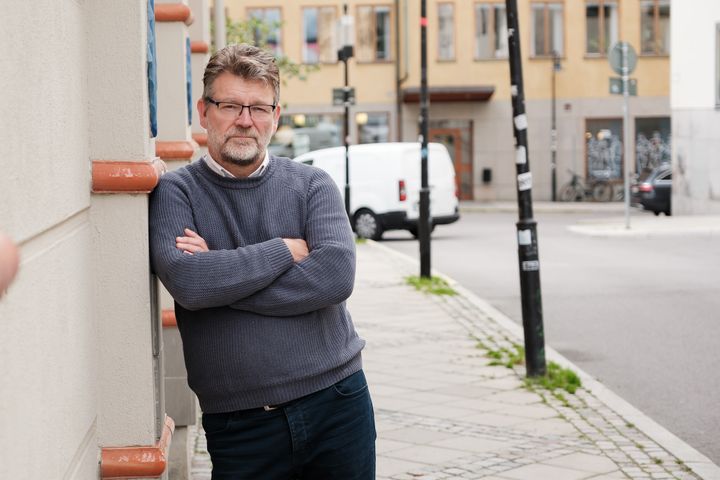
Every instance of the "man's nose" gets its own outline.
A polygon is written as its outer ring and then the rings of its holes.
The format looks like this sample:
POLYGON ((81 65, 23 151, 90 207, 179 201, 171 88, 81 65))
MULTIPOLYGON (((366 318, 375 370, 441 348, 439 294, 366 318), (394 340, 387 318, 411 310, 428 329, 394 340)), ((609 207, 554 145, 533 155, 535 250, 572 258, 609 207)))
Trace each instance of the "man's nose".
POLYGON ((253 122, 250 112, 249 107, 244 107, 239 115, 235 118, 235 123, 242 126, 252 126, 253 122))

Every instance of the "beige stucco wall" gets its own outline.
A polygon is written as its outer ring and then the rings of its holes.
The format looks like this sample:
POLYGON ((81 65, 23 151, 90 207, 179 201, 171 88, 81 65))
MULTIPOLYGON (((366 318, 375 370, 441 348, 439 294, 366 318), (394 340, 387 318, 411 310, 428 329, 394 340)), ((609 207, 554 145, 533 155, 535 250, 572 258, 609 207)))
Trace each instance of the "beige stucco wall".
POLYGON ((0 302, 0 322, 4 331, 0 343, 0 426, 0 462, 3 478, 98 478, 100 451, 103 446, 154 445, 157 439, 159 391, 152 337, 154 300, 150 290, 146 194, 91 195, 91 168, 93 160, 149 161, 154 155, 154 143, 149 136, 146 51, 147 1, 134 2, 54 0, 13 0, 0 3, 0 29, 9 46, 0 55, 0 82, 4 90, 4 114, 0 119, 0 139, 6 149, 0 164, 5 173, 0 179, 0 230, 9 235, 20 248, 21 262, 17 278, 0 302))
POLYGON ((0 138, 5 150, 0 165, 5 173, 0 180, 0 229, 10 235, 20 247, 22 260, 18 277, 0 304, 0 319, 4 331, 0 342, 0 417, 0 463, 6 478, 55 478, 72 473, 78 478, 95 478, 97 467, 96 410, 98 401, 95 384, 98 373, 97 328, 92 316, 91 228, 89 222, 90 192, 87 73, 86 7, 74 1, 41 0, 33 3, 17 0, 0 4, 0 24, 7 47, 0 54, 0 74, 4 95, 4 114, 0 118, 0 138))
POLYGON ((720 109, 715 106, 716 77, 715 73, 717 53, 715 49, 716 24, 720 24, 720 3, 714 0, 701 0, 691 5, 681 1, 673 1, 673 29, 678 32, 680 25, 693 25, 692 29, 683 29, 683 35, 673 35, 672 42, 673 56, 671 69, 672 83, 671 102, 672 106, 673 150, 673 185, 672 208, 674 214, 699 214, 720 213, 720 163, 717 158, 720 147, 720 109))

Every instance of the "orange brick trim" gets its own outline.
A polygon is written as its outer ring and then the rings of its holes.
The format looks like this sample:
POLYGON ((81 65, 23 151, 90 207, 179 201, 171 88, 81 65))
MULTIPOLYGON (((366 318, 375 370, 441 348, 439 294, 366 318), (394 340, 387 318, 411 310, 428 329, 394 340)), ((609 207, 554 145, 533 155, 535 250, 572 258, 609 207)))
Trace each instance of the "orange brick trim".
POLYGON ((166 328, 169 327, 177 327, 176 319, 174 309, 163 309, 161 314, 162 326, 166 328))
POLYGON ((0 299, 7 288, 13 280, 19 268, 19 257, 17 248, 10 238, 0 233, 0 299))
POLYGON ((156 141, 156 155, 163 159, 191 159, 195 153, 196 149, 200 147, 195 140, 185 140, 183 141, 156 141))
POLYGON ((166 165, 160 158, 147 161, 113 161, 93 160, 92 165, 92 193, 149 193, 154 189, 162 175, 166 170, 166 165))
POLYGON ((202 53, 204 54, 209 52, 209 44, 203 41, 191 41, 191 53, 202 53))
POLYGON ((189 26, 194 20, 191 9, 188 6, 181 3, 155 3, 155 22, 182 22, 189 26))
POLYGON ((153 446, 115 447, 102 448, 101 459, 101 479, 118 479, 144 477, 158 478, 163 475, 168 465, 169 449, 175 425, 171 417, 166 416, 161 437, 157 444, 153 446))
POLYGON ((192 139, 196 141, 198 145, 203 146, 207 146, 207 134, 205 133, 193 133, 192 135, 192 139))

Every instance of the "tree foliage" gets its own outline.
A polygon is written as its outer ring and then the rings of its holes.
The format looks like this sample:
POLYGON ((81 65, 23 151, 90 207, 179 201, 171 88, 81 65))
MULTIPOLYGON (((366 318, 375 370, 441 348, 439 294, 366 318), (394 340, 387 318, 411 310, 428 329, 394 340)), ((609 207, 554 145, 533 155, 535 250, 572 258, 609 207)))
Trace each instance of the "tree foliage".
MULTIPOLYGON (((271 44, 272 34, 280 28, 282 22, 267 22, 257 18, 251 18, 246 20, 234 21, 226 17, 226 38, 227 44, 240 43, 245 43, 254 45, 268 50, 274 53, 281 75, 281 79, 284 86, 290 78, 297 78, 301 80, 306 80, 309 73, 319 70, 319 66, 306 64, 297 63, 292 60, 285 54, 274 52, 271 44)), ((214 22, 211 22, 211 35, 214 40, 214 22)), ((213 52, 217 49, 213 44, 213 52)))

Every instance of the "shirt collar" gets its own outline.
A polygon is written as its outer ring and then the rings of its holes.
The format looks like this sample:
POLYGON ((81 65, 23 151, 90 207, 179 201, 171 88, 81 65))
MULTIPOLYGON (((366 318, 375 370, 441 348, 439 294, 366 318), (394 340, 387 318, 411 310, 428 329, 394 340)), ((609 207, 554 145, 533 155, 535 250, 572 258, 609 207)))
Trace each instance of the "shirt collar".
MULTIPOLYGON (((214 160, 208 152, 204 158, 205 161, 208 167, 216 173, 221 176, 231 178, 237 178, 233 174, 226 169, 214 160)), ((269 152, 266 150, 264 159, 260 166, 248 176, 248 178, 261 176, 264 172, 269 162, 269 152)))

